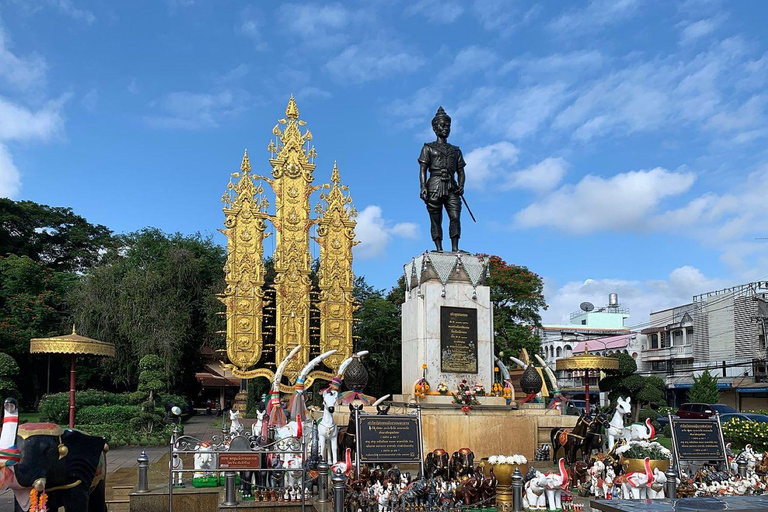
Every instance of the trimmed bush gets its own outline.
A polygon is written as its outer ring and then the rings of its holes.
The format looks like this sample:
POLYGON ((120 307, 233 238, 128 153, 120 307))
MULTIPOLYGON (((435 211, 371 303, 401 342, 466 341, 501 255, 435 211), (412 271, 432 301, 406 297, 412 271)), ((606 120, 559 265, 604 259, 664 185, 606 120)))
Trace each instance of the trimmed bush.
POLYGON ((112 423, 127 424, 135 417, 139 414, 141 410, 140 406, 130 405, 110 405, 106 406, 87 406, 76 410, 76 420, 77 424, 82 424, 91 425, 112 423))
MULTIPOLYGON (((92 390, 76 392, 75 398, 76 414, 76 423, 91 424, 110 423, 123 420, 117 420, 107 417, 105 422, 98 418, 96 422, 89 416, 81 417, 81 412, 90 406, 99 407, 137 407, 146 399, 146 395, 140 392, 126 393, 114 393, 92 390)), ((64 424, 68 423, 69 405, 69 393, 64 392, 44 396, 39 403, 38 411, 45 420, 59 424, 64 424)), ((182 395, 163 395, 164 402, 158 403, 163 406, 167 400, 184 409, 186 401, 182 395)), ((134 412, 127 420, 136 417, 138 413, 134 412)), ((164 408, 158 412, 164 413, 164 408)), ((86 414, 100 414, 90 412, 86 414)))
MULTIPOLYGON (((173 426, 168 425, 161 429, 157 429, 150 434, 137 432, 134 432, 130 425, 118 424, 96 424, 79 426, 77 430, 81 430, 92 435, 100 436, 105 438, 110 447, 119 447, 128 445, 133 446, 161 446, 169 444, 173 431, 173 426)), ((183 426, 179 426, 181 436, 183 433, 183 426)))
POLYGON ((748 443, 752 445, 755 452, 762 452, 768 450, 768 424, 751 421, 744 421, 734 418, 722 425, 723 436, 731 440, 735 448, 741 449, 748 443))

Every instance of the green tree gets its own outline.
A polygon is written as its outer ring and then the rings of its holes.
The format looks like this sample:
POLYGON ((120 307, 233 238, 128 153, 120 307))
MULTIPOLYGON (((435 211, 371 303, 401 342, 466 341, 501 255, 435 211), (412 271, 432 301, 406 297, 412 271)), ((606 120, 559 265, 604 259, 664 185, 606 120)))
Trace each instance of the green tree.
POLYGON ((30 339, 55 336, 71 332, 65 298, 68 291, 78 278, 74 274, 52 270, 45 264, 25 256, 8 255, 4 257, 0 255, 0 347, 19 364, 20 372, 26 378, 18 380, 18 391, 22 407, 34 406, 36 399, 45 391, 46 379, 46 366, 50 357, 53 378, 63 375, 64 360, 53 356, 39 356, 30 354, 30 339))
POLYGON ((500 256, 490 256, 490 276, 488 280, 493 307, 494 333, 494 342, 496 353, 503 351, 507 354, 518 354, 524 347, 531 355, 540 352, 541 341, 534 328, 541 326, 541 317, 539 311, 548 309, 543 294, 543 282, 540 276, 532 272, 527 267, 508 264, 500 256))
POLYGON ((113 240, 110 230, 104 226, 90 223, 69 208, 47 206, 28 201, 15 201, 5 198, 0 198, 0 256, 10 255, 26 256, 35 261, 43 262, 52 269, 60 271, 84 271, 96 263, 105 249, 112 246, 113 240))
POLYGON ((399 307, 393 302, 383 298, 383 290, 377 290, 367 284, 363 277, 358 277, 355 282, 354 295, 360 307, 355 313, 354 335, 358 338, 355 351, 367 350, 371 353, 362 360, 369 373, 369 381, 365 393, 378 397, 391 393, 401 393, 401 324, 399 307))
POLYGON ((640 407, 647 405, 654 409, 666 405, 666 394, 665 383, 662 378, 655 376, 649 376, 644 378, 645 383, 643 387, 637 395, 637 400, 640 407))
POLYGON ((702 373, 698 376, 693 376, 694 383, 688 393, 688 402, 712 404, 720 402, 720 393, 717 384, 719 379, 707 370, 702 373))
POLYGON ((0 353, 0 397, 11 397, 18 398, 18 392, 16 388, 16 383, 14 379, 19 375, 19 367, 14 358, 4 353, 0 353))
POLYGON ((135 418, 133 418, 132 423, 136 428, 140 428, 149 433, 153 431, 155 425, 160 425, 163 421, 163 416, 157 412, 156 405, 156 400, 160 393, 167 391, 168 385, 165 379, 165 362, 158 356, 153 354, 149 354, 141 358, 139 363, 138 392, 144 394, 145 398, 141 405, 141 413, 135 418))
POLYGON ((120 237, 120 248, 107 255, 101 264, 91 270, 68 295, 75 321, 91 337, 116 343, 116 357, 103 360, 104 378, 101 385, 128 388, 136 385, 137 361, 147 354, 160 355, 166 380, 173 390, 187 390, 196 385, 194 374, 200 363, 200 348, 216 339, 217 325, 212 324, 216 307, 211 297, 222 290, 222 270, 225 258, 223 249, 200 235, 186 236, 179 234, 168 235, 156 229, 147 229, 120 237))

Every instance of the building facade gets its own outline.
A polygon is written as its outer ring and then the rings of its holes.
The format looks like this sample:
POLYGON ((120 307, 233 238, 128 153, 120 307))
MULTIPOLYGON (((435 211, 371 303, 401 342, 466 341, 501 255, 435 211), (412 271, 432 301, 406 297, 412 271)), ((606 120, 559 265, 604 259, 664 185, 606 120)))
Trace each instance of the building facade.
POLYGON ((766 369, 766 325, 768 321, 768 281, 759 281, 694 296, 691 303, 652 313, 649 326, 640 332, 641 358, 643 363, 641 373, 665 378, 668 404, 676 406, 687 401, 687 394, 693 383, 693 377, 707 371, 718 377, 721 390, 721 401, 738 409, 755 409, 768 407, 768 373, 766 369))

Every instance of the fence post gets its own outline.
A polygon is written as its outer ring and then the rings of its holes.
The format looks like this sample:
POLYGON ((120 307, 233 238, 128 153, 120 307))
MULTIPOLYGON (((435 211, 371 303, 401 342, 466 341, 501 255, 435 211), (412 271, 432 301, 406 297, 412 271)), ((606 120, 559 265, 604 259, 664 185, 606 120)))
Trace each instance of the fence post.
POLYGON ((226 471, 225 474, 225 500, 221 505, 230 506, 237 505, 238 503, 236 499, 235 483, 236 473, 233 471, 226 471))
POLYGON ((334 491, 334 512, 344 512, 345 508, 345 504, 346 476, 340 471, 333 474, 332 479, 334 491))
POLYGON ((523 509, 522 492, 523 494, 523 482, 524 478, 518 467, 517 467, 511 478, 512 482, 512 492, 513 496, 512 509, 515 512, 521 512, 523 509))
POLYGON ((318 497, 316 501, 320 503, 324 503, 329 501, 328 496, 328 479, 329 465, 323 461, 318 464, 317 468, 319 473, 318 482, 318 497))
POLYGON ((138 487, 137 492, 142 493, 149 491, 148 486, 148 478, 149 458, 143 449, 141 453, 137 458, 138 466, 138 487))
POLYGON ((671 464, 665 473, 666 478, 667 476, 666 489, 666 498, 672 499, 676 499, 676 490, 677 472, 671 464))

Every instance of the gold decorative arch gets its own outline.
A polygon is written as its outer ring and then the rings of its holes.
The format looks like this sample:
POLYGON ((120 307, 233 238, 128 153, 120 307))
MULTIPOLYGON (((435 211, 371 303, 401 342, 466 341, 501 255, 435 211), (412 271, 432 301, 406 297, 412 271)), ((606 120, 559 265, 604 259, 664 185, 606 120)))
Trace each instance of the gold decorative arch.
MULTIPOLYGON (((313 186, 316 152, 311 143, 313 136, 299 117, 298 105, 291 96, 284 116, 272 130, 274 137, 267 146, 272 170, 269 177, 252 174, 247 151, 244 156, 239 173, 234 173, 224 197, 225 229, 221 231, 228 237, 227 260, 224 268, 226 287, 220 298, 227 308, 227 368, 240 378, 266 377, 272 380, 275 366, 297 345, 303 347, 286 369, 284 375, 292 384, 309 359, 334 347, 338 352, 324 361, 328 369, 335 371, 341 362, 352 354, 352 315, 354 308, 352 297, 352 252, 356 213, 345 186, 341 185, 338 168, 334 163, 330 185, 313 186), (275 275, 273 287, 266 289, 263 240, 269 235, 267 221, 273 225, 275 236, 275 249, 273 256, 275 275), (320 245, 319 290, 313 290, 311 271, 310 232, 316 225, 317 236, 312 238, 320 245), (315 208, 318 218, 311 218, 310 197, 321 188, 329 191, 320 195, 321 203, 315 208), (267 213, 270 205, 260 182, 266 182, 274 194, 275 215, 267 213)), ((307 386, 316 378, 330 379, 332 373, 316 369, 307 379, 307 386)))

